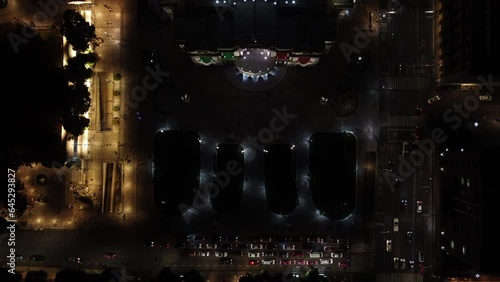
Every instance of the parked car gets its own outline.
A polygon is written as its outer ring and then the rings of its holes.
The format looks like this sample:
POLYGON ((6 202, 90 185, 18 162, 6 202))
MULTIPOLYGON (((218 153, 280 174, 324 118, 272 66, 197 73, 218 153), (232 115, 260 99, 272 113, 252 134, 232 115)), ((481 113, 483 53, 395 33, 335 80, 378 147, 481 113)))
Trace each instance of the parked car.
POLYGON ((228 255, 228 253, 226 252, 216 251, 215 254, 216 257, 227 257, 228 255))
POLYGON ((225 265, 232 265, 233 261, 233 259, 231 258, 224 257, 219 259, 219 263, 225 265))
POLYGON ((44 260, 44 256, 42 255, 32 255, 29 260, 32 261, 40 262, 44 260))
POLYGON ((115 259, 117 255, 118 254, 111 252, 107 252, 109 253, 105 253, 105 258, 110 259, 115 259))
POLYGON ((325 265, 333 264, 333 259, 327 258, 329 259, 320 259, 320 264, 325 265))
POLYGON ((409 142, 404 141, 402 147, 402 156, 404 157, 408 155, 409 153, 409 142))
POLYGON ((294 265, 305 265, 305 261, 302 259, 295 259, 294 261, 294 265))
POLYGON ((260 253, 258 252, 248 252, 248 257, 255 257, 253 258, 258 257, 260 256, 260 253))
POLYGON ((406 262, 404 258, 401 258, 400 261, 400 269, 405 269, 406 265, 406 263, 404 262, 406 262))
POLYGON ((291 265, 291 260, 287 259, 284 259, 280 260, 280 265, 291 265))
POLYGON ((276 260, 274 259, 263 259, 262 262, 263 265, 274 265, 276 264, 276 260))
POLYGON ((343 256, 343 252, 341 252, 335 251, 337 252, 332 252, 331 255, 332 258, 342 258, 343 256))
POLYGON ((279 252, 279 257, 284 258, 288 258, 289 257, 289 253, 287 252, 279 252))
POLYGON ((262 244, 251 244, 250 247, 250 249, 255 250, 260 249, 264 249, 264 245, 262 244))

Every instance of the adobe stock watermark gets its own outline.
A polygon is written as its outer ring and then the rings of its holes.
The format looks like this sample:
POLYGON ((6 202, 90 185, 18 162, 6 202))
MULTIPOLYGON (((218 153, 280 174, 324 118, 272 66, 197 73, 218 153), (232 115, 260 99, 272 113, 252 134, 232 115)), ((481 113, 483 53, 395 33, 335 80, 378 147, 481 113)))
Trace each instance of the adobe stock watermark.
MULTIPOLYGON (((218 196, 221 190, 226 188, 229 184, 231 176, 236 176, 243 172, 243 169, 236 160, 231 160, 226 165, 225 169, 218 172, 212 179, 208 181, 199 189, 193 188, 195 194, 192 205, 188 206, 184 204, 180 204, 178 208, 187 224, 190 224, 190 217, 196 215, 201 210, 209 206, 210 204, 210 200, 218 196), (185 213, 189 210, 193 212, 185 213)), ((296 118, 296 114, 288 113, 286 105, 281 111, 275 108, 272 111, 274 115, 269 122, 269 126, 259 130, 257 136, 249 136, 244 143, 245 157, 245 161, 252 161, 256 156, 258 151, 263 151, 265 146, 273 142, 276 138, 276 134, 282 132, 291 121, 296 118)))
MULTIPOLYGON (((366 48, 371 42, 371 38, 379 35, 380 31, 380 27, 375 29, 370 29, 370 26, 368 26, 362 29, 358 27, 353 28, 355 32, 354 39, 354 46, 350 44, 345 42, 341 42, 339 46, 347 62, 347 63, 351 63, 351 55, 360 53, 362 49, 366 48)), ((387 10, 394 14, 402 12, 401 4, 399 0, 387 0, 387 10)), ((372 18, 380 19, 381 16, 385 17, 386 13, 382 13, 373 16, 372 18)))
POLYGON ((231 2, 235 0, 216 0, 213 5, 216 12, 218 16, 220 21, 222 22, 226 19, 225 18, 224 14, 227 12, 234 12, 235 8, 232 6, 231 2))
MULTIPOLYGON (((430 138, 426 138, 421 141, 415 138, 415 143, 418 149, 411 152, 407 160, 400 155, 398 155, 398 159, 400 162, 396 173, 389 171, 385 171, 384 178, 392 193, 395 191, 396 179, 404 179, 414 174, 416 170, 416 167, 422 165, 425 161, 426 156, 428 157, 432 156, 435 152, 437 145, 445 142, 448 138, 445 132, 442 128, 434 128, 430 134, 430 138)), ((480 94, 481 89, 486 88, 491 96, 495 90, 494 86, 500 86, 500 82, 496 82, 492 80, 492 74, 489 74, 487 79, 479 75, 480 86, 476 89, 474 94, 465 96, 461 104, 454 104, 452 108, 446 110, 443 114, 443 119, 447 124, 451 124, 451 129, 456 130, 463 124, 464 120, 468 119, 472 113, 478 109, 480 101, 476 96, 480 94)))
MULTIPOLYGON (((32 14, 32 19, 40 22, 50 24, 49 20, 55 17, 59 13, 61 6, 65 6, 69 4, 64 0, 50 0, 46 1, 38 0, 37 5, 42 9, 32 14)), ((22 44, 26 44, 38 34, 35 28, 31 28, 24 25, 21 30, 21 35, 14 32, 7 33, 7 37, 16 55, 20 52, 19 47, 22 44)))

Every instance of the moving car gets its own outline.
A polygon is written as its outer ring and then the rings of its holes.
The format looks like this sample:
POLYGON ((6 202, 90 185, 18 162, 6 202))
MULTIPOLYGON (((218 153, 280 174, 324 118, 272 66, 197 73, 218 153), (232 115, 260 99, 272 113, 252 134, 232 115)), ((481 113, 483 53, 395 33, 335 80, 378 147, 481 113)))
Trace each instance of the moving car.
POLYGON ((144 239, 144 246, 149 247, 154 247, 155 245, 155 244, 154 240, 150 239, 144 239))
POLYGON ((116 258, 117 254, 112 252, 109 252, 105 254, 105 258, 109 259, 113 259, 116 258))
POLYGON ((80 263, 81 261, 80 257, 69 257, 68 260, 70 262, 76 263, 80 263))
POLYGON ((441 99, 442 98, 438 95, 436 95, 432 97, 427 100, 428 104, 431 104, 441 99))
POLYGON ((400 259, 398 257, 394 257, 393 261, 393 265, 394 269, 399 269, 400 265, 400 259))
POLYGON ((295 245, 287 245, 289 244, 283 246, 284 251, 285 250, 295 250, 295 245))
POLYGON ((393 230, 394 232, 398 232, 399 230, 399 220, 398 218, 394 218, 393 221, 393 230))
POLYGON ((243 243, 241 243, 237 245, 237 249, 241 249, 239 250, 243 249, 247 249, 248 247, 248 245, 243 243))
POLYGON ((423 202, 419 200, 416 202, 417 206, 417 213, 422 213, 423 207, 423 202))
POLYGON ((401 258, 400 261, 400 269, 405 269, 406 266, 405 261, 406 263, 405 259, 401 258))
POLYGON ((492 99, 492 95, 488 95, 490 94, 486 95, 481 95, 479 96, 479 100, 484 101, 491 101, 492 99))
POLYGON ((420 263, 423 263, 424 261, 424 256, 423 251, 418 251, 418 259, 420 263))
POLYGON ((409 154, 409 143, 405 141, 404 143, 403 141, 402 150, 402 156, 404 157, 409 154))
POLYGON ((412 231, 408 231, 406 235, 407 243, 410 244, 411 244, 412 240, 412 231))
POLYGON ((386 250, 387 252, 391 252, 392 250, 392 240, 388 239, 386 241, 386 250))
POLYGON ((319 265, 319 261, 317 260, 307 260, 306 263, 306 265, 319 265))
POLYGON ((406 209, 407 205, 407 199, 401 199, 401 209, 406 209))

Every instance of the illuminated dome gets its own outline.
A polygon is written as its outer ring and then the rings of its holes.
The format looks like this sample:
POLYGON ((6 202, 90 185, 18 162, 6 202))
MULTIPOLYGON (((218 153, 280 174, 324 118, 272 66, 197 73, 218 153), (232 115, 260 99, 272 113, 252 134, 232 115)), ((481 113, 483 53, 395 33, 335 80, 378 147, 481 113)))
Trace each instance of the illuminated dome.
POLYGON ((240 56, 235 60, 235 64, 240 73, 251 76, 259 76, 264 75, 270 72, 274 69, 274 60, 269 57, 271 53, 270 50, 262 48, 248 48, 240 50, 240 56))

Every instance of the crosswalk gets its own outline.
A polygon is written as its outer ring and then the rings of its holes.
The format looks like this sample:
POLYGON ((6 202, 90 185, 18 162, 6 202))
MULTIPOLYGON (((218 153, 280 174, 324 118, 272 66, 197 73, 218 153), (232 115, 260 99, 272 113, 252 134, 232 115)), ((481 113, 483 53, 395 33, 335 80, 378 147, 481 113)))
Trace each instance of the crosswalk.
POLYGON ((423 276, 416 273, 377 273, 376 276, 376 282, 422 282, 423 280, 423 276))
POLYGON ((375 270, 375 263, 376 259, 375 248, 375 236, 371 236, 368 240, 362 237, 356 237, 352 238, 351 250, 351 272, 356 273, 373 273, 375 270))
POLYGON ((413 116, 388 116, 386 120, 383 122, 382 126, 393 127, 413 127, 417 125, 417 117, 413 116))
POLYGON ((391 90, 420 90, 427 89, 430 85, 429 79, 425 77, 401 77, 385 76, 381 76, 379 82, 380 80, 380 89, 391 90))

